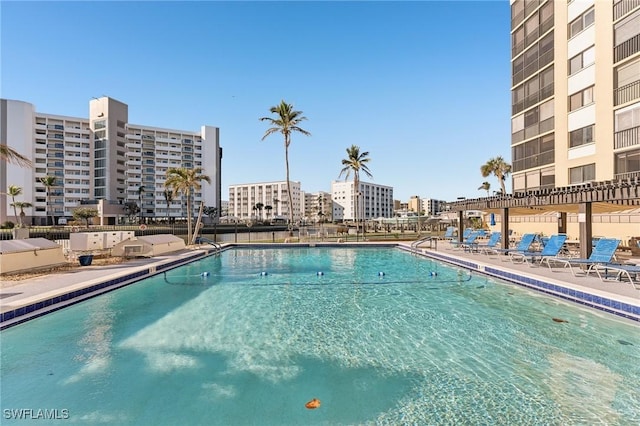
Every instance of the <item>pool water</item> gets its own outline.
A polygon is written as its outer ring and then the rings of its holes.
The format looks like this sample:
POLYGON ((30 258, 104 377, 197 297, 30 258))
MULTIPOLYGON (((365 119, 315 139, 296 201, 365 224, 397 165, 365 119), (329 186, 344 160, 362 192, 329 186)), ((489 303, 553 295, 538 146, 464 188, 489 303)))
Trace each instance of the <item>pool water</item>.
POLYGON ((233 249, 3 331, 0 335, 2 424, 11 424, 19 409, 67 411, 69 419, 46 421, 51 423, 163 425, 190 424, 224 425, 479 424, 599 424, 640 425, 640 330, 638 325, 395 249, 313 248, 264 249, 233 249), (311 411, 304 405, 315 397, 321 401, 320 407, 311 411))

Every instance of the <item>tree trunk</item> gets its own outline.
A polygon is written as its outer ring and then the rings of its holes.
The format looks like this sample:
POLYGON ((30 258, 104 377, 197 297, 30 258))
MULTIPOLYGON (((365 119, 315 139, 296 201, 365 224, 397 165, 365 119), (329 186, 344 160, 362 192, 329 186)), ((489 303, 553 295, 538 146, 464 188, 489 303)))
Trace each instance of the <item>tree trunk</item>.
POLYGON ((288 136, 285 136, 285 153, 286 173, 287 189, 288 193, 289 207, 289 216, 290 220, 289 231, 289 236, 292 237, 293 235, 293 206, 291 188, 289 174, 289 162, 288 149, 289 143, 288 136))
POLYGON ((190 191, 187 195, 187 229, 188 234, 187 237, 187 244, 190 245, 191 243, 192 230, 191 225, 191 196, 190 191))

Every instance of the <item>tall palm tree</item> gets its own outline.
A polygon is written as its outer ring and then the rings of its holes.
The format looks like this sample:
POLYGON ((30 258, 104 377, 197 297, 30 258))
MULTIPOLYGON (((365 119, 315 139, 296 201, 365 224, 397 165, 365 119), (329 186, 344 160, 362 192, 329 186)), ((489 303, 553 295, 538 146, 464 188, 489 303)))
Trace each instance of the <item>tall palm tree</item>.
POLYGON ((187 244, 191 244, 192 234, 192 212, 191 214, 192 204, 191 198, 193 192, 200 190, 202 186, 201 181, 204 181, 210 184, 212 179, 209 176, 202 174, 203 169, 200 166, 192 169, 182 168, 170 168, 167 172, 167 178, 165 182, 165 187, 172 190, 174 196, 180 193, 185 195, 187 206, 187 244))
MULTIPOLYGON (((280 104, 270 108, 271 114, 276 114, 276 118, 268 117, 262 117, 259 121, 266 121, 272 126, 265 133, 262 140, 274 133, 281 133, 284 138, 286 173, 286 177, 289 205, 289 226, 293 227, 293 202, 289 174, 289 158, 288 151, 291 141, 291 134, 296 132, 304 135, 311 136, 309 132, 299 127, 299 124, 307 118, 302 115, 302 111, 296 111, 292 104, 288 104, 283 99, 280 104)), ((293 233, 292 228, 290 228, 290 237, 293 233)))
POLYGON ((339 178, 344 174, 347 181, 352 171, 354 176, 353 181, 354 187, 353 192, 354 214, 356 225, 356 232, 358 232, 358 198, 360 190, 360 171, 363 171, 367 176, 371 178, 373 177, 367 165, 370 160, 369 156, 369 152, 360 152, 360 147, 353 145, 346 149, 347 154, 347 158, 342 160, 343 169, 341 171, 338 177, 339 178))
POLYGON ((18 223, 18 218, 17 207, 15 199, 15 197, 22 194, 23 190, 23 188, 15 185, 10 185, 8 188, 8 192, 5 194, 11 196, 12 201, 11 206, 13 206, 16 223, 18 223))
POLYGON ((489 196, 489 191, 491 186, 489 182, 487 181, 486 181, 482 183, 482 185, 477 189, 480 190, 486 190, 487 192, 487 196, 489 196))
POLYGON ((0 146, 0 160, 6 160, 7 162, 16 164, 22 167, 31 167, 33 163, 29 159, 11 148, 3 142, 0 146))
POLYGON ((145 189, 144 185, 140 185, 138 189, 138 193, 140 206, 140 215, 139 222, 142 223, 143 223, 143 211, 142 198, 145 191, 145 189))
MULTIPOLYGON (((46 215, 48 213, 50 206, 50 196, 51 188, 57 186, 57 180, 56 176, 46 176, 39 179, 41 183, 45 186, 46 190, 46 200, 47 210, 46 215)), ((51 211, 51 221, 52 225, 55 225, 55 220, 53 215, 53 211, 51 211)))
POLYGON ((170 216, 169 212, 170 206, 173 200, 173 192, 170 190, 166 189, 163 191, 163 195, 165 199, 167 206, 166 213, 167 211, 167 222, 170 223, 172 222, 172 218, 170 216))
POLYGON ((32 203, 26 202, 14 202, 10 205, 16 208, 16 207, 20 208, 20 213, 19 226, 22 227, 24 223, 24 218, 26 215, 24 211, 25 208, 29 208, 33 206, 32 203))
POLYGON ((260 202, 257 202, 255 206, 259 213, 259 219, 261 222, 262 218, 262 211, 264 207, 264 204, 260 202))
POLYGON ((501 193, 506 194, 505 182, 506 178, 511 172, 512 167, 510 164, 506 163, 502 156, 498 156, 488 160, 486 164, 482 165, 480 170, 483 177, 487 177, 492 174, 498 179, 501 186, 501 193))

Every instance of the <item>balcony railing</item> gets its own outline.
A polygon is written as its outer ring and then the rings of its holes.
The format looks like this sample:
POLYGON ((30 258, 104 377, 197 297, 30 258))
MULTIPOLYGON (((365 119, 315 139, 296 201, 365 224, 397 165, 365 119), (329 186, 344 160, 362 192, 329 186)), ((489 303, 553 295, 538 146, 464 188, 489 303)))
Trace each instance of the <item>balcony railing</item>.
POLYGON ((618 173, 614 174, 614 178, 618 180, 625 180, 629 179, 640 178, 640 171, 632 171, 634 172, 618 173))
POLYGON ((614 90, 614 105, 617 106, 634 100, 640 98, 640 80, 636 81, 621 87, 614 90))
POLYGON ((617 46, 614 47, 614 62, 618 62, 640 51, 640 34, 638 34, 633 37, 617 46))
POLYGON ((640 6, 640 0, 624 0, 618 2, 614 4, 613 9, 614 20, 616 20, 637 7, 640 6))
POLYGON ((626 148, 632 146, 640 144, 640 125, 632 128, 621 131, 615 133, 614 145, 614 149, 626 148))

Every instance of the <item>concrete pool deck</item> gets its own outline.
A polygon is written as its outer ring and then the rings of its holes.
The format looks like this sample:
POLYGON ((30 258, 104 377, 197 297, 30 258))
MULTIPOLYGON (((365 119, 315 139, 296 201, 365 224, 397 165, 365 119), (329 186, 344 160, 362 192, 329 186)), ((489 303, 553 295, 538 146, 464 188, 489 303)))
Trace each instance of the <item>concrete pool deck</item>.
MULTIPOLYGON (((216 250, 200 248, 149 258, 132 259, 124 263, 99 266, 86 266, 67 271, 52 273, 14 282, 0 289, 0 330, 108 291, 113 290, 212 254, 216 250)), ((402 249, 508 281, 587 306, 640 322, 640 292, 632 283, 617 281, 602 281, 596 276, 582 276, 574 277, 568 269, 539 267, 509 262, 507 256, 490 256, 450 249, 445 242, 437 250, 421 247, 417 251, 411 247, 411 243, 385 243, 338 244, 334 243, 292 244, 270 244, 269 247, 313 246, 330 246, 335 247, 380 245, 387 246, 397 246, 402 249)), ((253 246, 244 244, 227 244, 225 248, 236 246, 242 247, 253 246)), ((261 243, 255 248, 265 248, 261 243)))

